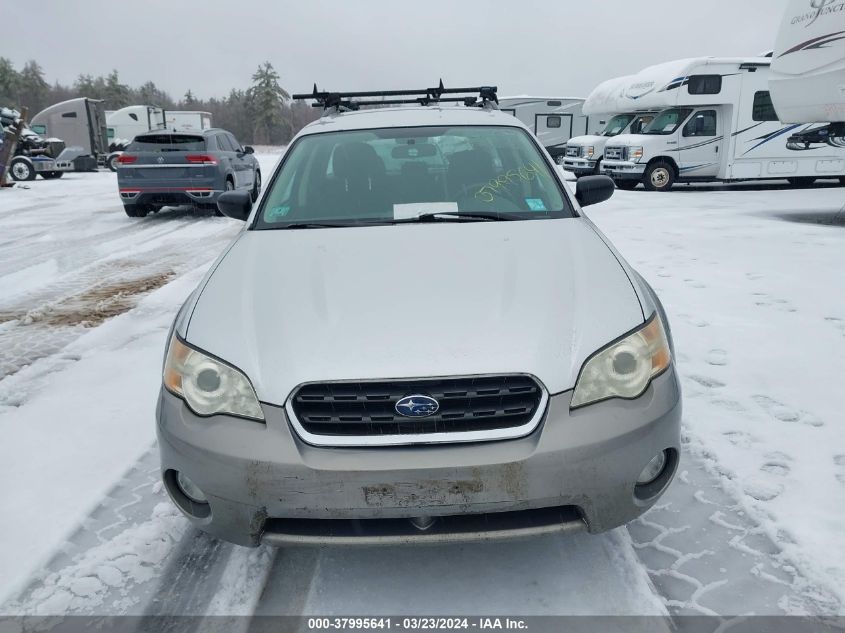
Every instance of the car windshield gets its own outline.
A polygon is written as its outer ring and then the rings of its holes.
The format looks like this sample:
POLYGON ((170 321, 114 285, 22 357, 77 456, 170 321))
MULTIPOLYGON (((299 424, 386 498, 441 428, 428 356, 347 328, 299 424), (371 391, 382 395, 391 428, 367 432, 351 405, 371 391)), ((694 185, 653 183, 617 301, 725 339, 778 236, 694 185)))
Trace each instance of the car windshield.
POLYGON ((656 117, 648 126, 643 129, 642 134, 657 135, 668 135, 674 133, 692 112, 692 108, 672 108, 659 113, 656 117))
POLYGON ((610 137, 616 136, 622 133, 624 130, 633 119, 635 115, 617 115, 610 120, 602 134, 603 136, 610 137))
POLYGON ((345 226, 411 221, 421 216, 466 214, 463 219, 542 219, 572 217, 573 212, 562 192, 559 182, 527 132, 515 127, 466 126, 397 128, 347 131, 309 135, 300 138, 289 151, 262 204, 254 228, 269 229, 326 224, 345 226))
POLYGON ((159 133, 161 134, 149 134, 137 137, 127 148, 126 152, 155 152, 178 151, 198 151, 205 150, 205 141, 202 136, 192 135, 159 133))

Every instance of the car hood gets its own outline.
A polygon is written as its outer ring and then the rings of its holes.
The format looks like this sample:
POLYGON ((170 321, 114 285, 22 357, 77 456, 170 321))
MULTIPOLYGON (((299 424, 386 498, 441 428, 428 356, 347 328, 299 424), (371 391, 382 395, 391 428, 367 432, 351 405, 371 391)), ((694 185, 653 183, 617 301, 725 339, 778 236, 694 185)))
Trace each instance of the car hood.
POLYGON ((629 146, 634 146, 636 147, 646 145, 655 142, 655 139, 662 139, 671 138, 671 135, 654 135, 632 134, 622 134, 611 138, 607 144, 607 145, 612 147, 629 146))
POLYGON ((608 137, 597 135, 585 135, 571 138, 567 141, 567 145, 582 146, 587 146, 604 141, 608 140, 608 137))
POLYGON ((470 223, 434 223, 345 228, 245 231, 210 275, 197 301, 185 333, 187 342, 232 364, 248 374, 261 401, 281 406, 298 384, 315 381, 521 373, 533 374, 554 394, 573 388, 582 364, 590 354, 644 321, 642 310, 627 274, 592 225, 581 218, 556 220, 470 223))

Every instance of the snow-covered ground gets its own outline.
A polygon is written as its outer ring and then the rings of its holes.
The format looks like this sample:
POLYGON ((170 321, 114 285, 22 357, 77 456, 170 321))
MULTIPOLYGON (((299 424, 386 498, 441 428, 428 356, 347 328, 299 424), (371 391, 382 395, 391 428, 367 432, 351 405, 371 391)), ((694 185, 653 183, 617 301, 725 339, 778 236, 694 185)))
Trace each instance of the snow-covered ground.
MULTIPOLYGON (((0 550, 0 613, 352 613, 395 612, 639 614, 845 613, 845 547, 845 432, 836 360, 845 353, 845 294, 837 286, 845 260, 845 189, 833 186, 807 190, 742 186, 681 188, 669 194, 618 191, 609 202, 589 209, 589 215, 661 294, 672 323, 685 390, 685 457, 680 476, 660 505, 634 524, 605 535, 455 547, 363 550, 248 550, 216 542, 193 529, 170 504, 157 479, 153 413, 165 336, 175 311, 216 255, 241 226, 238 222, 173 209, 145 219, 129 219, 122 213, 113 173, 79 174, 0 192, 0 550)), ((259 158, 267 175, 277 156, 263 153, 259 158)))

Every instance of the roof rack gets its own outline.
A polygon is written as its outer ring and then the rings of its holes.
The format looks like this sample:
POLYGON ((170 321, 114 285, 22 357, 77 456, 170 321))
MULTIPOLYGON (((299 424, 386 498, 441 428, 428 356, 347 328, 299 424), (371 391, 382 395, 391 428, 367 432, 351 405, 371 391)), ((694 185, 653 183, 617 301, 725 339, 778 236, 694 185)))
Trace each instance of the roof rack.
POLYGON ((291 99, 298 100, 314 99, 313 107, 322 107, 325 111, 334 108, 339 112, 357 110, 364 106, 375 106, 409 104, 426 105, 445 103, 462 103, 468 107, 490 107, 491 102, 498 105, 497 86, 486 86, 462 88, 445 88, 441 79, 438 87, 414 90, 369 91, 353 92, 333 92, 319 91, 315 82, 312 93, 293 94, 291 99), (369 98, 365 101, 360 101, 359 98, 369 98), (443 95, 465 95, 448 97, 443 95))

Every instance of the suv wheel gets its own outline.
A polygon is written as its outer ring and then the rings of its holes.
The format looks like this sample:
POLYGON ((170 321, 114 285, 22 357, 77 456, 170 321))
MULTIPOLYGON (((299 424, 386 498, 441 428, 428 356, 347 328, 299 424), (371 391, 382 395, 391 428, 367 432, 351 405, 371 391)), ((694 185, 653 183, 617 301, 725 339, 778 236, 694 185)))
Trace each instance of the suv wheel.
POLYGON ((668 163, 662 161, 658 161, 647 168, 644 177, 644 184, 647 190, 652 191, 669 191, 672 187, 676 178, 674 168, 668 163))
POLYGON ((149 208, 143 205, 128 204, 124 206, 125 213, 128 217, 137 218, 141 218, 146 216, 149 212, 149 208))
POLYGON ((640 183, 636 180, 615 180, 614 182, 617 188, 622 190, 631 191, 635 189, 640 183))
POLYGON ((35 169, 27 159, 18 156, 11 161, 9 173, 14 180, 19 181, 30 181, 35 179, 36 175, 35 169))

